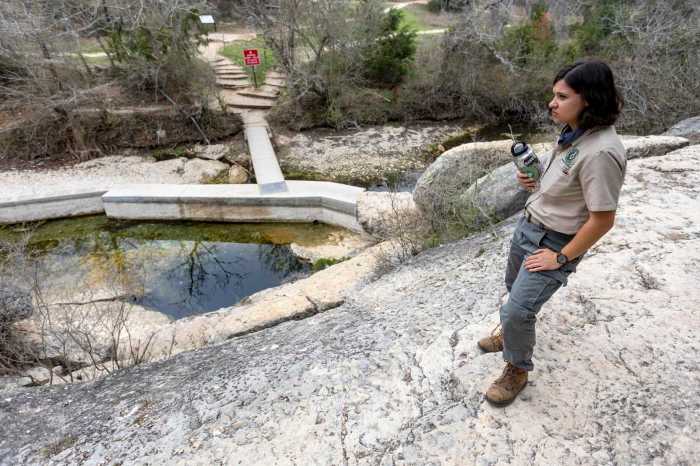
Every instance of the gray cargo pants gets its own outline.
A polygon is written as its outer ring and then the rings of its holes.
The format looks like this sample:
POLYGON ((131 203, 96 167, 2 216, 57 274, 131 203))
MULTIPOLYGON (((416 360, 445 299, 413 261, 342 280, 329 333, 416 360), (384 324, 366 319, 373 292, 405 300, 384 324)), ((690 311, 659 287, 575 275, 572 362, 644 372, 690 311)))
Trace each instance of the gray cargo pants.
POLYGON ((505 278, 506 286, 510 294, 507 302, 500 307, 500 315, 504 344, 503 359, 518 367, 529 371, 533 369, 532 357, 535 344, 535 326, 538 313, 542 306, 562 285, 566 286, 568 275, 574 272, 583 255, 555 271, 529 272, 523 265, 524 259, 538 249, 547 248, 558 252, 575 236, 557 232, 527 221, 523 215, 518 222, 512 239, 505 278))

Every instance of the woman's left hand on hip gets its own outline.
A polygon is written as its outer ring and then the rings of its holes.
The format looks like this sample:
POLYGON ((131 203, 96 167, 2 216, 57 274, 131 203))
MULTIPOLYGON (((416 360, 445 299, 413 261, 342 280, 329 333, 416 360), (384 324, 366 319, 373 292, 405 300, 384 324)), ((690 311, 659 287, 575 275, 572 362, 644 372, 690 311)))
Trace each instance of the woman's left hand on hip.
POLYGON ((528 271, 533 272, 552 270, 560 269, 561 265, 557 261, 557 252, 545 248, 543 249, 538 249, 525 259, 524 266, 528 271))

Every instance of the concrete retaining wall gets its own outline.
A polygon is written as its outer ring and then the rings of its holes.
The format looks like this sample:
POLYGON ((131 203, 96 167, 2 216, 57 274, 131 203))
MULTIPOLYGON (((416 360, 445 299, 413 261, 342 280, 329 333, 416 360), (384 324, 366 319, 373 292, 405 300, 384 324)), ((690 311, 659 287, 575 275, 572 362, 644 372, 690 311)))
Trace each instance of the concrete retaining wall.
POLYGON ((103 196, 103 203, 108 217, 128 219, 184 220, 238 222, 311 222, 316 221, 340 226, 357 231, 363 231, 357 220, 356 209, 357 199, 364 189, 333 183, 318 182, 288 181, 288 190, 280 193, 262 193, 257 185, 140 185, 128 186, 110 191, 103 196))
POLYGON ((102 197, 107 190, 96 190, 63 191, 40 197, 25 196, 0 200, 0 224, 9 224, 94 214, 98 214, 104 212, 102 197))
POLYGON ((163 184, 141 185, 125 185, 111 189, 68 192, 60 192, 47 196, 10 199, 0 202, 0 223, 8 224, 91 214, 106 213, 107 217, 138 220, 180 220, 242 222, 320 222, 339 226, 359 232, 363 231, 357 219, 357 199, 364 189, 330 182, 286 181, 288 189, 284 192, 270 193, 263 192, 258 185, 175 185, 163 184))

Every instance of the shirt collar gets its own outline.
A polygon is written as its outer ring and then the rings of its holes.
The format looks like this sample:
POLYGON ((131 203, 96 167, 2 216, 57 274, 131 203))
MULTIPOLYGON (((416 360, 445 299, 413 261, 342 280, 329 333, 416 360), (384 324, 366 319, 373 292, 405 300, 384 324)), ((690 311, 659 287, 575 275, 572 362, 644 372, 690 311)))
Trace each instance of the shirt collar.
POLYGON ((567 124, 562 130, 559 136, 557 143, 561 148, 565 148, 570 146, 580 137, 587 131, 580 127, 574 130, 567 124))

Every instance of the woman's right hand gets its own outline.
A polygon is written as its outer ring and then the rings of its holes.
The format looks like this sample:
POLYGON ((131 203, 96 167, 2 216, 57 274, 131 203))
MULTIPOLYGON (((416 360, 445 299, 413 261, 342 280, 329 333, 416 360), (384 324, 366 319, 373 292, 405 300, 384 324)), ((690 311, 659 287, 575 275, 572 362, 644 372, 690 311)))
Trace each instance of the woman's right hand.
POLYGON ((531 192, 535 191, 536 187, 536 181, 532 179, 527 175, 520 172, 521 171, 516 171, 517 179, 520 185, 528 191, 531 192))

